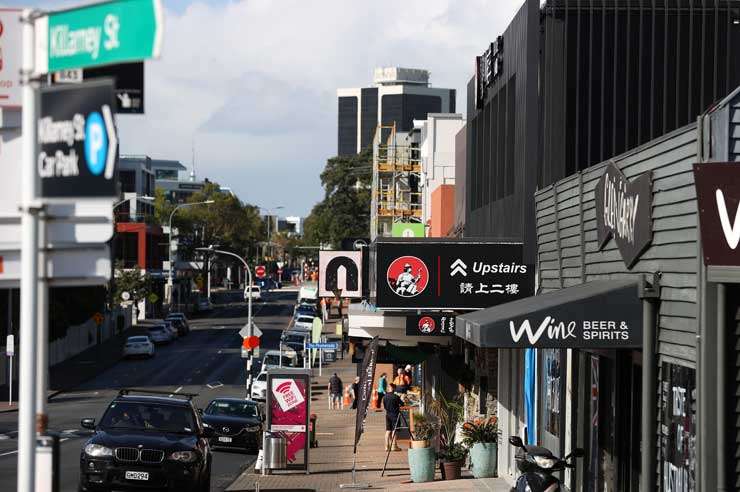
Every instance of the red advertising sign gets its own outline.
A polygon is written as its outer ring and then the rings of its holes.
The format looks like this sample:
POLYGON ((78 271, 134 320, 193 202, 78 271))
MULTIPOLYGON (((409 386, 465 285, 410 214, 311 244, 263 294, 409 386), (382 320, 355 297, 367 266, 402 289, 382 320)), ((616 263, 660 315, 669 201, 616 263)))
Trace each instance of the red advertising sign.
POLYGON ((298 373, 294 370, 290 372, 268 371, 268 385, 267 406, 268 410, 267 429, 273 436, 278 435, 284 437, 287 443, 286 455, 289 469, 307 469, 308 457, 308 423, 310 399, 309 388, 309 375, 304 373, 298 373))
POLYGON ((257 265, 255 269, 255 273, 258 278, 264 278, 266 273, 266 269, 265 266, 261 265, 257 265))

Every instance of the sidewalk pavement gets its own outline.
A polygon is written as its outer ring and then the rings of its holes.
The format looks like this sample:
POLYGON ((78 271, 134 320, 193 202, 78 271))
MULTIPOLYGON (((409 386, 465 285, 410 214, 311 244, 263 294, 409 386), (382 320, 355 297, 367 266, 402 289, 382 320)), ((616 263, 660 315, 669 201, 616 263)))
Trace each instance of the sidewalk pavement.
MULTIPOLYGON (((327 386, 329 377, 336 372, 345 385, 351 382, 356 374, 356 365, 352 363, 349 357, 325 367, 321 378, 316 370, 312 384, 311 412, 317 414, 317 438, 319 447, 309 450, 309 476, 305 472, 285 471, 273 471, 271 475, 263 476, 255 471, 252 464, 228 487, 227 491, 277 490, 284 491, 335 491, 340 489, 340 484, 352 483, 353 444, 355 424, 355 411, 350 409, 338 410, 328 410, 327 386)), ((474 479, 467 470, 463 472, 464 479, 452 481, 442 481, 438 469, 435 482, 414 484, 410 482, 407 457, 408 441, 398 441, 402 451, 391 452, 385 476, 380 476, 386 456, 384 449, 385 413, 371 408, 365 423, 365 431, 358 445, 356 472, 356 482, 368 484, 375 490, 400 491, 474 491, 507 492, 511 490, 502 478, 474 479)))

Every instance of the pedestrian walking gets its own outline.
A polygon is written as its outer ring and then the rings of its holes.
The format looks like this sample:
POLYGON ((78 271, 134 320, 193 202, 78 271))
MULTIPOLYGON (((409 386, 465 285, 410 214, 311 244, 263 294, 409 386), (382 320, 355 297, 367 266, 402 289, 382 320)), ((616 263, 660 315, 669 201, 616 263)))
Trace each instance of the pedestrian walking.
POLYGON ((410 384, 410 379, 402 367, 397 368, 397 374, 393 381, 393 385, 395 386, 395 392, 400 393, 406 393, 410 384))
POLYGON ((358 398, 359 396, 359 386, 360 378, 358 377, 357 376, 352 384, 352 409, 357 409, 358 398))
POLYGON ((330 409, 343 409, 342 394, 343 384, 340 378, 334 373, 329 380, 328 389, 330 397, 330 409))
POLYGON ((395 392, 395 385, 391 382, 388 386, 388 391, 383 400, 383 406, 386 412, 385 427, 385 451, 400 451, 400 449, 397 445, 395 431, 399 416, 402 403, 400 398, 395 392))
POLYGON ((384 396, 387 390, 387 377, 386 373, 382 373, 378 381, 377 390, 378 398, 377 396, 376 407, 378 409, 380 409, 384 398, 384 396))

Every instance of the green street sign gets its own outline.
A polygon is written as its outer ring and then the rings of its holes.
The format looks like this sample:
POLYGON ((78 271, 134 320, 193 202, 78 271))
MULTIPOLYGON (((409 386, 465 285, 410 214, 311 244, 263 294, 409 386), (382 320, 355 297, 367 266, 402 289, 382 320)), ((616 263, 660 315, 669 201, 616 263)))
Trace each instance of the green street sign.
POLYGON ((162 11, 161 0, 116 0, 52 13, 37 19, 35 23, 36 41, 36 73, 41 74, 55 71, 134 61, 158 57, 160 53, 162 34, 162 11))

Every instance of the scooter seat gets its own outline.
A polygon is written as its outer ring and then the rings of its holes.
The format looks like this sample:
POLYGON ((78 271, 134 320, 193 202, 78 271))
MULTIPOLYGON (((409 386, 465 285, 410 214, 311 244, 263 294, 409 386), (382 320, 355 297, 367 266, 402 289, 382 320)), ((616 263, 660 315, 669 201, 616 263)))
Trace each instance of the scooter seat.
POLYGON ((525 445, 524 448, 527 454, 531 456, 540 456, 548 458, 558 458, 554 456, 550 450, 544 447, 537 446, 533 446, 525 445))

